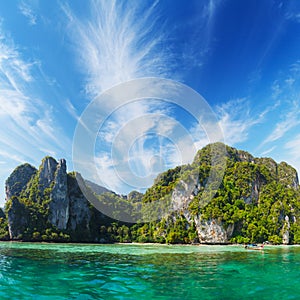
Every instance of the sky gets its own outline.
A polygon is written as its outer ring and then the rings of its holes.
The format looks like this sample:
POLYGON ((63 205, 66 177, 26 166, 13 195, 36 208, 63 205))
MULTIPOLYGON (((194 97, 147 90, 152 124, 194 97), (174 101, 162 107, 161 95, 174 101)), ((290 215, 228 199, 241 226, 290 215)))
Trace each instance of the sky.
POLYGON ((300 171, 300 4, 298 0, 199 0, 123 1, 119 0, 63 1, 48 0, 8 1, 0 0, 0 205, 4 206, 5 192, 5 180, 18 165, 27 162, 37 167, 46 155, 67 159, 68 171, 79 171, 86 177, 119 193, 127 193, 133 189, 144 191, 158 173, 171 167, 191 161, 195 151, 214 140, 208 133, 205 126, 193 113, 207 104, 216 119, 215 127, 222 132, 222 140, 228 145, 248 151, 256 157, 271 157, 278 162, 286 161, 300 171), (200 94, 203 98, 198 100, 183 96, 177 105, 155 96, 141 96, 122 103, 122 98, 133 80, 133 89, 141 85, 139 79, 147 77, 176 81, 200 94), (86 144, 77 141, 78 127, 97 124, 99 128, 93 128, 95 139, 92 146, 93 156, 78 163, 77 150, 84 152, 86 144), (115 103, 102 95, 114 94, 119 100, 115 103), (92 164, 96 167, 97 173, 89 172, 92 164))

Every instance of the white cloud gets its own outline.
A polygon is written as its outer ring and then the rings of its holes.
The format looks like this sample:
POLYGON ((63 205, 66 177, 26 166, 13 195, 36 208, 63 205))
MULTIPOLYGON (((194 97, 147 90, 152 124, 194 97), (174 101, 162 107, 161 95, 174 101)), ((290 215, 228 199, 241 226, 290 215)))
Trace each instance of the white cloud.
MULTIPOLYGON (((79 66, 86 77, 86 83, 85 87, 88 95, 92 98, 109 88, 132 79, 150 76, 171 78, 176 79, 177 75, 174 70, 176 66, 167 34, 163 27, 164 20, 159 20, 159 1, 154 1, 148 8, 149 2, 137 1, 114 1, 95 0, 91 2, 88 19, 79 18, 66 3, 62 8, 67 18, 68 28, 75 49, 77 53, 79 66)), ((107 163, 110 158, 112 146, 118 154, 120 167, 126 179, 130 174, 122 168, 128 161, 128 153, 123 154, 131 147, 131 158, 135 158, 136 169, 146 173, 152 168, 151 160, 154 156, 154 166, 157 158, 157 152, 150 147, 146 148, 142 141, 152 134, 158 138, 166 135, 179 149, 169 146, 169 154, 164 153, 165 164, 169 167, 192 160, 194 152, 191 145, 188 152, 184 150, 191 144, 204 146, 203 136, 196 129, 189 134, 181 127, 180 121, 171 120, 172 113, 166 105, 159 104, 149 100, 149 102, 133 102, 115 109, 113 104, 109 101, 101 101, 101 117, 106 114, 108 118, 99 132, 96 148, 98 164, 102 174, 107 174, 104 179, 115 183, 111 171, 116 166, 113 162, 107 163), (140 147, 131 146, 138 139, 140 147), (181 155, 181 162, 178 157, 177 150, 181 155), (197 131, 197 137, 192 138, 197 131), (187 142, 187 136, 192 137, 187 142), (106 171, 102 170, 101 163, 106 171)), ((193 21, 193 29, 199 27, 202 34, 197 31, 195 38, 196 42, 184 49, 183 58, 193 65, 197 65, 198 61, 199 51, 206 52, 209 47, 216 9, 221 1, 209 0, 199 6, 200 18, 193 21), (194 47, 198 52, 189 51, 194 47)), ((125 94, 134 95, 133 90, 139 91, 139 86, 128 85, 131 91, 115 88, 109 100, 114 101, 113 97, 126 100, 125 94)), ((67 103, 69 113, 74 114, 73 106, 67 103)), ((181 46, 176 45, 176 50, 179 54, 181 46)), ((123 101, 119 100, 120 106, 123 101)), ((90 169, 86 168, 87 174, 90 169)), ((165 91, 160 94, 165 95, 165 91)))
POLYGON ((291 78, 286 79, 285 82, 288 86, 292 86, 296 80, 295 79, 290 77, 291 78))
POLYGON ((205 15, 208 23, 207 27, 212 26, 212 24, 214 20, 215 14, 218 7, 221 2, 220 0, 208 0, 208 1, 205 5, 203 12, 205 18, 205 15))
POLYGON ((246 99, 239 99, 235 100, 231 100, 217 107, 217 112, 219 119, 219 125, 223 132, 226 144, 230 145, 234 145, 246 141, 248 138, 249 130, 255 125, 261 122, 266 112, 261 113, 259 116, 255 115, 251 115, 249 104, 246 99))
POLYGON ((295 21, 299 23, 300 23, 300 12, 290 12, 286 14, 286 19, 295 21))
POLYGON ((34 11, 32 7, 27 3, 29 2, 21 1, 19 5, 19 9, 22 15, 23 15, 27 18, 30 25, 36 25, 37 23, 37 15, 34 11))
POLYGON ((36 82, 33 74, 37 75, 39 66, 34 60, 28 61, 23 58, 20 50, 14 43, 2 30, 0 25, 0 120, 1 124, 0 131, 0 160, 7 162, 1 173, 5 177, 0 179, 3 183, 14 167, 23 162, 29 162, 38 165, 42 157, 49 154, 56 156, 57 153, 68 153, 71 142, 65 136, 62 129, 57 124, 55 118, 55 114, 51 106, 38 97, 35 92, 36 82))
MULTIPOLYGON (((114 166, 112 163, 111 157, 106 153, 100 153, 99 155, 94 157, 95 164, 97 168, 101 174, 90 174, 90 180, 91 180, 113 191, 117 191, 118 192, 122 186, 122 182, 118 176, 117 177, 114 170, 114 166), (100 175, 105 174, 105 177, 100 175)), ((87 166, 83 167, 86 169, 87 166)))
POLYGON ((2 88, 9 88, 11 87, 19 93, 19 87, 17 81, 22 80, 20 81, 28 82, 32 80, 32 77, 30 73, 30 70, 32 63, 26 62, 21 59, 16 46, 13 43, 1 30, 1 22, 0 25, 0 67, 1 65, 0 73, 1 71, 0 77, 1 83, 2 88))
POLYGON ((280 121, 276 124, 274 129, 268 137, 264 140, 263 144, 264 144, 276 141, 284 136, 287 132, 293 128, 294 128, 300 124, 300 117, 299 106, 297 102, 293 102, 289 108, 289 111, 285 113, 282 117, 282 120, 280 121))
MULTIPOLYGON (((188 140, 187 136, 188 132, 183 130, 182 124, 170 116, 171 112, 170 108, 164 104, 158 104, 157 101, 140 101, 138 102, 133 102, 125 106, 121 107, 111 115, 109 119, 102 128, 98 136, 99 151, 96 155, 96 159, 101 180, 109 188, 120 192, 125 185, 135 188, 144 188, 152 184, 154 178, 162 171, 180 164, 190 162, 193 157, 192 137, 188 140), (110 182, 110 178, 107 174, 116 176, 115 172, 117 172, 120 181, 117 186, 109 186, 110 182), (107 147, 107 151, 103 150, 107 147)), ((113 179, 113 184, 116 184, 115 179, 113 179)))
POLYGON ((300 125, 299 97, 300 95, 299 87, 300 71, 300 62, 297 61, 291 65, 287 72, 283 73, 278 79, 274 81, 271 87, 272 93, 272 97, 276 102, 274 106, 274 110, 276 109, 277 114, 272 116, 273 121, 270 127, 271 131, 259 147, 261 147, 269 143, 272 143, 284 138, 292 130, 296 128, 300 125))
POLYGON ((79 116, 76 109, 70 99, 66 99, 65 102, 65 107, 68 113, 76 120, 80 119, 79 118, 79 116))
POLYGON ((195 1, 196 17, 191 19, 186 25, 187 27, 186 31, 188 31, 191 37, 186 39, 182 55, 183 57, 183 64, 180 69, 189 71, 190 68, 197 67, 201 67, 205 62, 205 56, 211 49, 211 43, 213 39, 213 31, 215 23, 215 19, 216 13, 221 3, 221 0, 207 0, 203 1, 195 1))
POLYGON ((296 159, 300 161, 300 135, 297 135, 297 136, 288 142, 286 143, 285 148, 290 150, 290 152, 295 160, 297 160, 296 159))
POLYGON ((34 91, 35 81, 32 75, 34 68, 39 65, 34 61, 29 62, 23 59, 21 53, 11 40, 2 32, 0 27, 0 92, 0 117, 6 120, 6 127, 11 126, 12 132, 16 132, 19 130, 20 135, 26 137, 28 135, 35 140, 39 140, 46 135, 51 140, 57 142, 54 144, 59 144, 58 139, 60 136, 59 132, 55 132, 56 127, 54 123, 52 107, 36 96, 34 91))
POLYGON ((297 135, 291 140, 286 143, 284 147, 288 150, 287 157, 287 161, 294 167, 298 170, 298 174, 300 174, 300 135, 297 135))
MULTIPOLYGON (((17 163, 24 163, 24 159, 22 155, 17 153, 14 153, 10 151, 12 149, 1 147, 0 153, 0 157, 6 160, 8 160, 6 159, 12 160, 17 163)), ((4 174, 7 176, 10 174, 4 174)))
POLYGON ((290 69, 292 74, 295 75, 300 75, 300 60, 296 61, 296 62, 292 64, 290 69))
POLYGON ((162 28, 158 28, 157 5, 156 1, 149 7, 145 7, 145 3, 141 1, 119 1, 113 0, 109 1, 99 0, 91 1, 89 19, 79 19, 66 4, 62 7, 68 19, 68 27, 79 58, 79 65, 87 76, 86 85, 87 92, 92 96, 97 95, 103 91, 119 83, 127 81, 136 78, 148 76, 155 76, 170 77, 170 71, 174 63, 171 58, 171 54, 164 45, 166 37, 164 36, 162 28))
POLYGON ((282 92, 282 89, 277 79, 276 81, 274 81, 271 87, 272 93, 272 98, 274 99, 278 99, 278 98, 282 92))
POLYGON ((300 120, 298 118, 298 113, 295 113, 294 111, 287 113, 286 119, 281 122, 277 123, 275 128, 273 132, 269 135, 265 141, 266 143, 275 141, 282 137, 287 132, 291 129, 300 124, 300 120))
MULTIPOLYGON (((97 182, 105 182, 106 186, 119 192, 123 191, 124 182, 132 188, 142 188, 151 185, 158 172, 179 165, 187 163, 192 161, 196 152, 196 144, 200 141, 189 128, 185 129, 186 116, 180 120, 175 118, 179 116, 175 110, 180 108, 166 101, 146 98, 126 102, 122 106, 122 94, 120 100, 120 92, 115 89, 104 94, 102 101, 94 101, 83 116, 83 123, 87 122, 87 128, 94 128, 91 143, 95 142, 93 137, 97 134, 96 146, 87 147, 91 150, 88 157, 78 149, 88 142, 78 142, 84 139, 82 135, 75 139, 75 148, 78 155, 82 155, 81 162, 86 160, 86 164, 79 162, 77 169, 87 178, 95 180, 98 176, 90 173, 95 171, 90 168, 90 161, 96 159, 99 177, 97 182), (116 184, 115 173, 116 169, 119 180, 123 179, 123 184, 117 185, 117 189, 109 184, 116 184), (101 122, 105 121, 101 128, 93 127, 95 118, 101 122), (118 98, 117 104, 115 102, 114 98, 118 98), (110 99, 109 104, 104 101, 110 99)), ((176 92, 169 86, 169 93, 165 90, 166 94, 171 94, 176 92)), ((140 95, 133 90, 132 95, 140 95)), ((203 114, 204 107, 198 110, 203 114)), ((79 160, 75 159, 76 165, 79 160)), ((199 105, 199 102, 194 102, 199 105)))
POLYGON ((283 149, 281 157, 281 160, 285 161, 295 168, 297 171, 299 177, 300 173, 300 134, 297 135, 285 143, 283 149))
POLYGON ((291 21, 300 23, 300 5, 299 1, 283 1, 281 6, 279 8, 283 10, 285 19, 291 21))
POLYGON ((268 154, 273 152, 273 151, 278 147, 274 146, 270 148, 260 153, 262 154, 259 155, 264 156, 268 155, 268 154))

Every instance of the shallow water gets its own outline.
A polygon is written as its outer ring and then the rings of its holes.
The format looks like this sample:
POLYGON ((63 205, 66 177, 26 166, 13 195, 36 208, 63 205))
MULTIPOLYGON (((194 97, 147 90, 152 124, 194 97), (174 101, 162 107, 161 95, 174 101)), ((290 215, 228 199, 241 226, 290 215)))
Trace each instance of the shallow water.
POLYGON ((0 246, 0 299, 300 299, 300 246, 267 246, 264 251, 247 251, 241 246, 179 246, 157 245, 98 245, 19 243, 2 242, 0 246))

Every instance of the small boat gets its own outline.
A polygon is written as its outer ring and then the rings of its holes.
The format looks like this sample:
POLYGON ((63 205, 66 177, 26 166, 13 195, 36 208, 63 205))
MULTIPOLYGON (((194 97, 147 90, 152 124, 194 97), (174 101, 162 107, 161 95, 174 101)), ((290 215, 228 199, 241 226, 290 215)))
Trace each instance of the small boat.
POLYGON ((247 244, 249 245, 245 245, 245 249, 248 250, 263 250, 264 248, 264 244, 263 244, 259 246, 256 244, 247 244))

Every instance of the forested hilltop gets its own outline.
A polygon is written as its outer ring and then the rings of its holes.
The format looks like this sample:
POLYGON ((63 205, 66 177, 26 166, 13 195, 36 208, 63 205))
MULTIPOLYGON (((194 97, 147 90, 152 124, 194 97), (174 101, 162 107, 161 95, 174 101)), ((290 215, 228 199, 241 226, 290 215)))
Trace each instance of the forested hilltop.
POLYGON ((100 202, 109 206, 112 201, 118 204, 114 213, 115 218, 106 216, 93 207, 83 194, 77 182, 75 173, 67 173, 65 159, 57 161, 51 157, 44 158, 38 170, 27 163, 16 168, 6 181, 6 200, 5 211, 0 211, 0 239, 5 240, 72 242, 99 242, 103 243, 120 242, 196 243, 205 243, 212 244, 262 242, 267 240, 275 244, 300 244, 300 197, 298 177, 295 169, 284 162, 278 164, 272 158, 256 158, 246 152, 217 143, 205 147, 198 151, 192 164, 176 167, 159 175, 152 186, 144 194, 134 191, 127 196, 122 196, 85 180, 86 186, 100 202), (141 221, 134 224, 117 221, 119 213, 124 214, 128 203, 135 209, 145 210, 150 202, 155 205, 155 201, 171 205, 172 209, 159 220, 144 223, 141 221), (216 188, 207 190, 207 184, 211 181, 213 187, 216 174, 222 176, 216 188))

